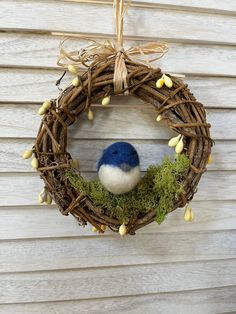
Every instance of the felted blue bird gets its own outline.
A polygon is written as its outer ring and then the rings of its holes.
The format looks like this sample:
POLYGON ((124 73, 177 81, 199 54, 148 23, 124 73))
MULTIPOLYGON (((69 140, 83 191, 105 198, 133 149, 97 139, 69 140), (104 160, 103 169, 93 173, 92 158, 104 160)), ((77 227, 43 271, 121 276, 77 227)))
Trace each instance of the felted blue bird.
POLYGON ((137 152, 135 148, 130 144, 126 142, 116 142, 109 146, 104 150, 102 155, 99 161, 97 166, 98 174, 100 181, 105 188, 109 191, 114 194, 121 194, 126 193, 130 191, 135 188, 141 177, 140 169, 139 164, 139 157, 137 152))

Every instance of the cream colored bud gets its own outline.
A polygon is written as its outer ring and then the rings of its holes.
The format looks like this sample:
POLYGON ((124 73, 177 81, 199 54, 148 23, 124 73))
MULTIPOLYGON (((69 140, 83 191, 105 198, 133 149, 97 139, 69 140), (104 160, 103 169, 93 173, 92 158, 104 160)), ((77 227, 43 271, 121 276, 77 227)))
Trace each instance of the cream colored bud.
POLYGON ((210 154, 208 158, 208 159, 207 163, 210 164, 213 162, 212 155, 210 154))
POLYGON ((171 147, 175 147, 178 143, 180 139, 181 135, 181 134, 177 136, 170 139, 168 143, 168 146, 171 147))
POLYGON ((104 233, 106 229, 106 225, 100 225, 100 226, 101 229, 104 233))
POLYGON ((39 163, 36 157, 34 157, 31 162, 31 164, 34 169, 37 169, 39 165, 39 163))
POLYGON ((52 198, 50 194, 48 193, 47 192, 46 197, 45 203, 48 205, 51 205, 52 201, 52 198))
POLYGON ((39 116, 40 115, 44 115, 47 111, 47 109, 45 107, 41 106, 38 111, 39 116))
POLYGON ((195 215, 192 209, 191 214, 190 221, 193 221, 195 217, 195 215))
POLYGON ((109 105, 111 97, 109 96, 107 96, 103 98, 102 101, 102 105, 105 106, 109 105))
POLYGON ((161 78, 157 80, 156 85, 157 88, 161 88, 164 84, 164 80, 165 79, 161 78))
POLYGON ((87 116, 88 120, 92 121, 94 117, 93 112, 93 111, 89 109, 87 116))
POLYGON ((163 77, 165 85, 169 88, 171 88, 173 85, 173 83, 170 77, 164 74, 163 77))
POLYGON ((39 194, 38 197, 38 201, 41 205, 44 201, 41 194, 39 194))
POLYGON ((162 116, 160 115, 158 115, 156 119, 157 122, 160 122, 162 120, 162 116))
POLYGON ((49 100, 48 100, 44 101, 44 103, 42 105, 44 108, 48 110, 51 106, 51 101, 49 100))
POLYGON ((78 72, 76 67, 73 65, 68 65, 68 67, 67 67, 69 72, 72 74, 77 74, 77 72, 78 72))
POLYGON ((74 87, 78 87, 80 82, 78 77, 76 77, 72 80, 72 84, 74 87))
POLYGON ((38 198, 39 203, 43 204, 41 203, 45 202, 46 198, 46 196, 45 189, 44 189, 39 193, 38 198))
POLYGON ((194 218, 194 213, 192 209, 188 204, 185 208, 184 219, 186 222, 189 222, 193 220, 194 218))
POLYGON ((176 146, 175 149, 176 154, 179 154, 183 151, 184 147, 184 143, 182 137, 176 146))
POLYGON ((123 236, 127 234, 127 228, 125 224, 123 223, 119 228, 119 233, 122 237, 123 236))
POLYGON ((33 151, 31 150, 27 150, 23 152, 22 156, 24 159, 28 159, 32 157, 32 155, 33 151))
POLYGON ((103 98, 102 101, 102 105, 104 106, 108 106, 111 100, 111 96, 107 96, 103 98))
POLYGON ((93 233, 94 232, 98 232, 98 230, 94 225, 92 228, 93 233))
POLYGON ((184 214, 184 220, 187 222, 191 221, 191 213, 192 212, 188 211, 184 214))

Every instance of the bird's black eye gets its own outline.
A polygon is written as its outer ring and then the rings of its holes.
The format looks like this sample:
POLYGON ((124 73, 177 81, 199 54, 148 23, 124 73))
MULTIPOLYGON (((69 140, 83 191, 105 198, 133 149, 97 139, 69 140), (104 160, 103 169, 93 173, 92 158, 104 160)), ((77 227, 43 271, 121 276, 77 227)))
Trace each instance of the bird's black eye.
POLYGON ((115 152, 114 150, 112 154, 114 154, 114 155, 118 153, 118 151, 116 149, 115 152))

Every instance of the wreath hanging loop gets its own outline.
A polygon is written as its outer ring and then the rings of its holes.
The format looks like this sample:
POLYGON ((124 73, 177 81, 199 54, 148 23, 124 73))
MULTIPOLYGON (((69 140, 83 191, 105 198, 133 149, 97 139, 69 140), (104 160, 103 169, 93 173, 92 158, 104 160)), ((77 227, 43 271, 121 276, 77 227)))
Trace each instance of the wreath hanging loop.
POLYGON ((110 41, 105 41, 105 43, 100 43, 90 39, 93 43, 87 47, 80 50, 79 53, 76 51, 67 52, 63 47, 65 40, 61 43, 60 55, 57 64, 60 66, 65 67, 69 60, 77 69, 75 70, 86 68, 94 68, 102 65, 112 59, 115 58, 114 67, 113 83, 114 85, 114 94, 120 94, 129 95, 129 91, 127 79, 128 71, 126 65, 128 61, 135 60, 150 67, 150 63, 162 58, 168 50, 167 44, 163 42, 151 42, 124 50, 123 41, 124 17, 130 4, 124 5, 124 0, 114 0, 114 4, 116 16, 116 40, 114 43, 110 41), (151 54, 156 56, 151 59, 146 56, 151 54))
MULTIPOLYGON (((50 203, 52 198, 58 206, 63 215, 72 214, 82 226, 89 223, 98 231, 104 232, 104 226, 108 226, 111 230, 125 234, 135 234, 136 230, 156 220, 161 222, 166 214, 189 203, 196 192, 198 183, 205 170, 211 151, 212 142, 209 131, 210 125, 206 120, 206 112, 204 107, 193 95, 183 81, 172 75, 166 75, 158 68, 150 68, 150 62, 141 58, 148 54, 157 54, 152 61, 163 56, 168 49, 165 43, 150 43, 137 47, 124 50, 123 45, 123 19, 127 8, 122 0, 116 0, 117 40, 115 44, 108 41, 103 44, 95 42, 86 48, 79 51, 66 52, 62 44, 58 64, 64 67, 69 61, 68 70, 76 76, 70 85, 60 94, 58 98, 46 101, 39 110, 39 114, 43 116, 36 140, 31 152, 25 155, 27 159, 33 154, 32 165, 39 173, 45 184, 45 188, 41 196, 41 200, 50 203), (144 181, 152 182, 153 193, 147 194, 142 185, 138 187, 143 203, 136 203, 135 193, 132 200, 134 204, 143 204, 139 207, 132 204, 131 211, 126 212, 125 221, 120 219, 125 210, 114 213, 114 208, 103 203, 95 202, 93 197, 99 193, 105 193, 97 181, 83 187, 84 180, 79 173, 75 174, 76 165, 67 149, 67 143, 68 127, 73 124, 83 112, 87 112, 89 121, 93 119, 91 104, 101 100, 106 106, 109 102, 111 97, 120 94, 128 94, 154 106, 157 113, 157 121, 164 120, 170 128, 179 134, 169 142, 169 146, 174 147, 178 156, 176 163, 168 161, 164 164, 164 168, 160 167, 148 169, 144 181), (166 170, 176 186, 175 190, 168 186, 169 190, 165 189, 165 182, 166 170), (83 188, 76 189, 78 177, 83 188), (138 55, 140 60, 134 60, 138 55), (78 74, 82 68, 83 74, 78 74), (158 210, 154 208, 156 203, 158 210)), ((114 200, 128 205, 129 196, 114 200)), ((188 212, 188 220, 192 217, 188 212)))

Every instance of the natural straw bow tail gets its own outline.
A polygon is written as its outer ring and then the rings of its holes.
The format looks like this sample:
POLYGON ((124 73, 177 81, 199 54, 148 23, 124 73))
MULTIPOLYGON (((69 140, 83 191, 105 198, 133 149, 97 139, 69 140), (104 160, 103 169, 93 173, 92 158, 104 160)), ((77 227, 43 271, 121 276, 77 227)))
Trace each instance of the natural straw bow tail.
POLYGON ((114 91, 118 95, 122 90, 126 89, 125 95, 128 94, 127 74, 128 74, 125 61, 128 59, 134 59, 150 67, 150 63, 159 59, 168 51, 168 47, 166 43, 160 42, 152 42, 135 47, 132 47, 127 50, 124 49, 123 44, 124 17, 128 9, 130 2, 125 6, 124 4, 124 0, 114 0, 113 5, 115 9, 116 27, 116 42, 106 41, 104 43, 100 43, 88 38, 84 37, 84 39, 94 42, 92 44, 78 51, 73 51, 67 52, 63 47, 64 42, 68 39, 63 40, 60 46, 60 53, 57 64, 63 67, 67 65, 68 61, 79 68, 93 67, 106 62, 111 58, 115 58, 114 75, 113 77, 114 91), (156 55, 152 60, 146 56, 151 54, 156 55), (67 60, 66 64, 63 60, 67 60), (133 57, 135 56, 139 56, 138 58, 133 57))
MULTIPOLYGON (((125 58, 123 44, 123 35, 124 21, 124 17, 125 13, 128 8, 128 4, 125 9, 125 7, 124 6, 124 1, 122 0, 114 0, 114 5, 116 14, 115 19, 116 17, 116 52, 117 50, 115 62, 113 81, 114 87, 114 93, 118 93, 122 91, 122 89, 126 89, 128 86, 127 81, 127 77, 128 73, 125 62, 125 58)), ((128 94, 128 90, 126 90, 125 94, 128 94)))

